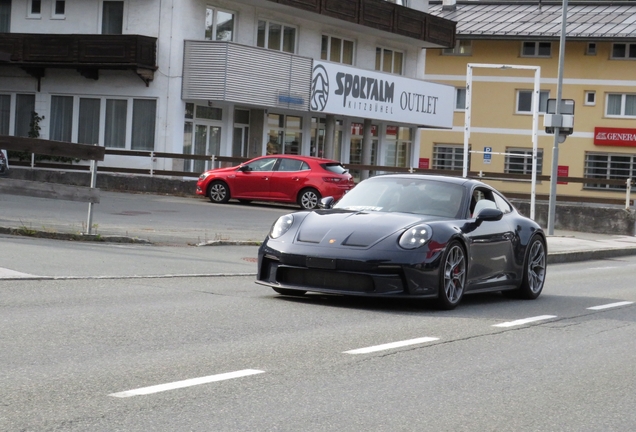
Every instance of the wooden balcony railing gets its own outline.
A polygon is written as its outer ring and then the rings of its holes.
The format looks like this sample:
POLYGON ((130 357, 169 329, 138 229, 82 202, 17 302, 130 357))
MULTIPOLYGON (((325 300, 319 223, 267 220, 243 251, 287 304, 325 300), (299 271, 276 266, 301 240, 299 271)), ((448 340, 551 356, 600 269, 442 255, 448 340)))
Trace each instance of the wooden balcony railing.
POLYGON ((0 33, 0 66, 19 66, 36 78, 43 78, 46 68, 60 68, 75 69, 83 76, 93 79, 99 79, 99 70, 109 69, 130 70, 136 73, 147 85, 153 78, 156 67, 156 38, 138 35, 56 34, 0 33))

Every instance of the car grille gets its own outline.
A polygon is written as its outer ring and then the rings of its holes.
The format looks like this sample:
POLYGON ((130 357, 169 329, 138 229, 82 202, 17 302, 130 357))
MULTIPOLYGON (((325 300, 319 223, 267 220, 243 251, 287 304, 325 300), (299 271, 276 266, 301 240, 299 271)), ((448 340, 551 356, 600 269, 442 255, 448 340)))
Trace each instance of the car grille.
POLYGON ((294 285, 318 288, 332 289, 340 291, 357 292, 374 292, 375 288, 374 282, 372 276, 361 274, 336 272, 319 269, 296 268, 286 267, 279 267, 277 273, 277 280, 281 283, 287 285, 294 285))

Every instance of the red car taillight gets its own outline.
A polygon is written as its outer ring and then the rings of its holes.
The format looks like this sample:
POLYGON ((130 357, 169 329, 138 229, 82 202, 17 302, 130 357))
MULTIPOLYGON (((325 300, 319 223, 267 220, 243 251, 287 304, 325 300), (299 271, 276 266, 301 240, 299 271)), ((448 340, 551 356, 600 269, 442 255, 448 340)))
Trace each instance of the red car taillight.
POLYGON ((339 183, 347 180, 337 177, 324 177, 322 178, 324 182, 337 183, 339 183))

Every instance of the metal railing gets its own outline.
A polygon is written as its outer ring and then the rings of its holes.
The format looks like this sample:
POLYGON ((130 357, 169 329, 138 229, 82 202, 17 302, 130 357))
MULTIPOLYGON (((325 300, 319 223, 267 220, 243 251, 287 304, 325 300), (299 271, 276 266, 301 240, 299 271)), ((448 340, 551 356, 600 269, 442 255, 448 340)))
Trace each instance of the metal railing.
MULTIPOLYGON (((156 158, 179 159, 197 161, 204 161, 227 166, 237 165, 251 158, 208 155, 191 155, 176 153, 112 149, 106 148, 105 155, 146 158, 148 161, 147 168, 120 168, 99 165, 99 173, 114 173, 192 178, 198 178, 200 172, 168 170, 161 170, 155 169, 156 158)), ((634 183, 634 178, 622 179, 610 179, 575 177, 558 177, 556 181, 565 183, 598 184, 616 186, 626 186, 625 199, 593 197, 569 196, 560 195, 558 200, 568 202, 597 203, 617 205, 625 204, 626 209, 632 209, 631 189, 634 183)), ((409 173, 428 174, 448 176, 462 176, 463 170, 430 169, 371 165, 344 164, 349 171, 371 171, 377 174, 384 173, 409 173)), ((495 172, 469 171, 466 177, 483 180, 522 182, 531 183, 531 175, 495 172)), ((45 168, 84 171, 88 171, 89 167, 82 164, 69 164, 34 162, 20 162, 12 161, 10 165, 21 166, 30 166, 34 168, 45 168)), ((529 199, 530 194, 505 192, 507 197, 521 199, 529 199)), ((537 182, 550 181, 550 175, 536 175, 537 182)), ((548 201, 548 194, 537 194, 537 199, 548 201)))

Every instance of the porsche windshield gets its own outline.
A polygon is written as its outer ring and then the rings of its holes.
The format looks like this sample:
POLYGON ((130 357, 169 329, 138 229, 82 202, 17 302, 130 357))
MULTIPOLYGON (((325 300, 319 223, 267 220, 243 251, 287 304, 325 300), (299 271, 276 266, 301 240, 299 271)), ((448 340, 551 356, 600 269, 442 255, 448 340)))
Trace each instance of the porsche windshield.
POLYGON ((461 185, 432 180, 389 177, 375 177, 362 182, 342 198, 333 208, 361 211, 401 212, 455 218, 461 209, 464 189, 461 185))

